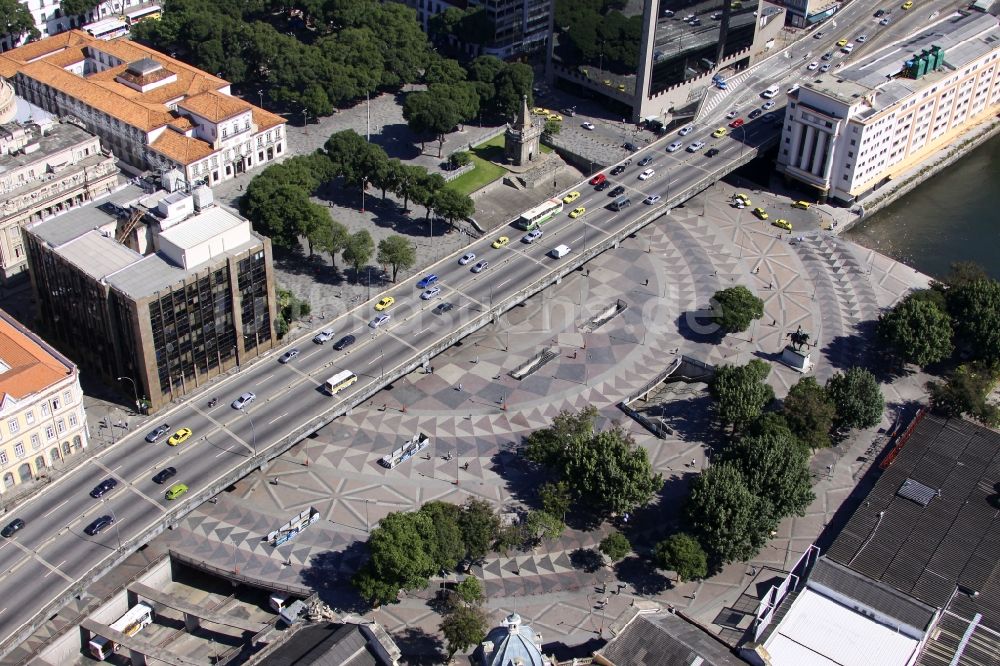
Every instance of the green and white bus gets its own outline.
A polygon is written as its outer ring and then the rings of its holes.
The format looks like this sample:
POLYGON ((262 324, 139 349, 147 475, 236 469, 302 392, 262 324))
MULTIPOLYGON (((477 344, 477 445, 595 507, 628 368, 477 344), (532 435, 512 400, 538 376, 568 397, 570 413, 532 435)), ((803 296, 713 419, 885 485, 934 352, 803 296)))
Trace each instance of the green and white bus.
POLYGON ((521 214, 516 224, 517 227, 523 230, 528 231, 541 227, 545 223, 563 211, 563 202, 557 199, 549 199, 541 204, 521 214))

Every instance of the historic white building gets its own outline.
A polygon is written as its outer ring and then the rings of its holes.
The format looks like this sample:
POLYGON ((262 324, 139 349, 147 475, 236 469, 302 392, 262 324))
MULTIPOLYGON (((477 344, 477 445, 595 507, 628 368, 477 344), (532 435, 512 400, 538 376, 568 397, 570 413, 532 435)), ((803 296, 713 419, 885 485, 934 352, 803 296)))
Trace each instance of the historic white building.
POLYGON ((896 46, 875 50, 840 70, 822 74, 804 82, 790 97, 778 153, 778 169, 790 180, 813 186, 819 197, 849 203, 880 187, 950 142, 973 125, 997 113, 1000 102, 1000 26, 995 16, 977 13, 958 13, 946 16, 925 27, 918 36, 896 46))

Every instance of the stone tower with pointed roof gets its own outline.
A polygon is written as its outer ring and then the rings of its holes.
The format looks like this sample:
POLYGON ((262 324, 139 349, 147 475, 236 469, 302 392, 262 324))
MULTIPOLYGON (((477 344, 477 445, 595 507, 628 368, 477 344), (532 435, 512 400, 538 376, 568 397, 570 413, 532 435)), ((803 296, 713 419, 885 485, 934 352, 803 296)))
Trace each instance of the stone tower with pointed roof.
POLYGON ((521 109, 515 123, 508 126, 505 135, 505 153, 508 160, 517 166, 528 166, 539 154, 539 140, 542 133, 543 127, 534 123, 527 102, 527 96, 523 96, 521 109))

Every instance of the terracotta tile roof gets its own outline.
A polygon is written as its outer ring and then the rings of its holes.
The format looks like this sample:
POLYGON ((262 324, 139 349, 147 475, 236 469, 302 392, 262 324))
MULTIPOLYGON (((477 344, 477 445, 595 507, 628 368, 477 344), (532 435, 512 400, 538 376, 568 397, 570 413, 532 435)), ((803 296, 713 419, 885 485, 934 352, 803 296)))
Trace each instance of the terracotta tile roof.
POLYGON ((83 48, 79 47, 72 47, 61 51, 46 58, 47 62, 58 65, 63 68, 82 62, 86 59, 83 48))
POLYGON ((170 126, 183 133, 188 131, 194 128, 194 125, 189 118, 183 116, 175 118, 170 122, 170 126))
POLYGON ((6 372, 0 373, 0 404, 8 395, 16 399, 38 392, 66 378, 73 370, 27 335, 24 328, 5 313, 0 313, 0 358, 9 368, 6 372))
POLYGON ((188 97, 178 104, 178 107, 187 110, 211 121, 217 123, 233 117, 250 109, 252 105, 240 99, 212 90, 188 97))
POLYGON ((211 155, 214 151, 209 143, 201 140, 185 136, 167 128, 157 139, 151 143, 149 147, 154 150, 182 165, 187 165, 211 155))
POLYGON ((285 119, 260 107, 253 107, 253 123, 258 126, 258 131, 263 131, 279 125, 285 124, 285 119))

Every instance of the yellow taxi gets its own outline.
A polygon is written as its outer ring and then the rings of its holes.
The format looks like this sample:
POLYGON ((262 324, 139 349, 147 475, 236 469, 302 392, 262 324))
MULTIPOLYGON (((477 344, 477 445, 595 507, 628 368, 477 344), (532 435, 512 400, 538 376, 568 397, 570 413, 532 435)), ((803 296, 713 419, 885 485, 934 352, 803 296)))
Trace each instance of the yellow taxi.
POLYGON ((563 197, 563 203, 569 204, 577 200, 581 195, 579 191, 573 191, 563 197))
POLYGON ((752 205, 752 200, 745 194, 739 193, 734 194, 734 199, 740 200, 744 206, 748 207, 752 205))
POLYGON ((538 115, 548 116, 551 112, 549 110, 543 107, 535 107, 531 110, 533 114, 538 115))
POLYGON ((586 211, 585 207, 581 206, 576 208, 569 213, 569 217, 575 219, 584 215, 586 211))
POLYGON ((906 10, 908 10, 912 8, 914 4, 912 0, 908 0, 901 5, 901 9, 906 10))
POLYGON ((617 87, 617 90, 621 92, 624 92, 626 89, 625 85, 620 83, 617 87))
POLYGON ((727 135, 727 129, 723 127, 719 127, 712 133, 712 137, 717 138, 721 138, 727 135))
POLYGON ((780 218, 775 220, 771 223, 772 225, 787 231, 793 231, 792 224, 783 218, 780 218))
POLYGON ((563 116, 557 113, 551 113, 547 115, 547 120, 554 121, 563 121, 563 116))
POLYGON ((843 47, 847 45, 848 41, 845 37, 842 39, 838 40, 836 44, 839 47, 843 47))
POLYGON ((188 440, 192 434, 192 430, 184 426, 174 433, 168 440, 168 445, 173 446, 177 446, 188 440))
POLYGON ((505 236, 501 236, 495 240, 492 244, 493 249, 499 249, 509 244, 509 238, 505 236))
POLYGON ((386 296, 379 300, 375 307, 375 311, 381 311, 385 310, 391 306, 394 302, 394 298, 390 296, 386 296))
POLYGON ((799 200, 792 203, 792 207, 797 209, 808 210, 811 205, 811 203, 803 200, 799 200))
POLYGON ((768 216, 767 212, 762 207, 758 207, 753 209, 753 214, 761 220, 767 220, 768 216))
POLYGON ((169 501, 175 500, 184 494, 188 491, 188 486, 182 483, 178 483, 170 487, 165 494, 165 499, 169 501))

